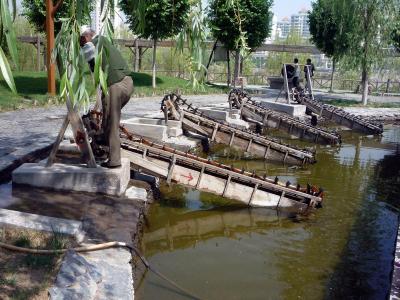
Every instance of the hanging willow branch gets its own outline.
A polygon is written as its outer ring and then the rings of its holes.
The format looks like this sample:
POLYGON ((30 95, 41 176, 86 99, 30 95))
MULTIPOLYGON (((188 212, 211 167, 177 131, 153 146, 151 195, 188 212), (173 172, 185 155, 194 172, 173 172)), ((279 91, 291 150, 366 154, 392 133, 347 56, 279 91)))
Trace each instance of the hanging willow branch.
MULTIPOLYGON (((86 61, 80 47, 80 29, 90 17, 89 0, 76 0, 71 2, 69 18, 62 19, 62 27, 56 38, 55 42, 56 46, 52 54, 53 61, 57 60, 61 78, 60 85, 60 98, 65 101, 69 100, 75 109, 88 108, 90 103, 90 96, 95 91, 89 89, 88 79, 89 81, 91 76, 87 76, 90 72, 86 61)), ((106 53, 101 49, 97 48, 95 58, 95 67, 94 78, 95 86, 100 85, 105 95, 107 92, 107 64, 106 53)), ((113 14, 114 4, 113 0, 101 1, 101 20, 103 24, 100 34, 112 42, 113 28, 111 18, 113 14)))
MULTIPOLYGON (((5 0, 0 0, 0 19, 1 37, 6 39, 6 43, 8 50, 9 54, 17 69, 19 68, 16 41, 16 35, 13 26, 13 21, 16 15, 16 0, 9 1, 5 0), (11 11, 9 10, 11 5, 11 11), (12 18, 11 13, 13 16, 12 18)), ((13 93, 17 93, 15 84, 9 62, 3 50, 0 46, 0 71, 4 79, 9 87, 13 93)))
POLYGON ((203 63, 206 45, 205 43, 207 34, 207 29, 201 1, 199 0, 195 0, 190 2, 190 10, 188 19, 186 25, 177 38, 177 50, 184 55, 184 48, 187 46, 189 54, 185 56, 190 75, 190 81, 194 90, 199 90, 203 89, 204 77, 205 71, 206 69, 203 63))

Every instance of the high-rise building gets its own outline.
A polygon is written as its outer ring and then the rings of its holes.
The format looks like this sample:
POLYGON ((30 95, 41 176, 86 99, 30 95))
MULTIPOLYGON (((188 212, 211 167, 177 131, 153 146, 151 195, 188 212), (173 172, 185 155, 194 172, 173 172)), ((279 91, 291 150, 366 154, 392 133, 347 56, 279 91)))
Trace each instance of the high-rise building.
POLYGON ((295 14, 291 16, 291 20, 290 24, 291 30, 292 30, 297 33, 302 37, 307 39, 310 35, 308 20, 308 13, 306 9, 302 9, 298 14, 295 14))
POLYGON ((289 20, 290 19, 286 17, 281 20, 283 21, 278 21, 277 24, 277 31, 276 36, 280 38, 285 38, 289 35, 291 28, 291 24, 289 20))
POLYGON ((287 17, 283 18, 282 20, 277 22, 276 36, 280 38, 287 38, 290 32, 292 31, 299 34, 303 38, 309 38, 310 34, 308 20, 308 12, 306 9, 302 9, 298 14, 293 14, 290 19, 287 17))
MULTIPOLYGON (((100 33, 101 29, 102 29, 103 23, 101 20, 101 0, 95 0, 93 6, 93 10, 90 15, 91 19, 91 27, 96 33, 100 33)), ((118 6, 118 1, 115 1, 114 14, 112 18, 113 25, 115 29, 124 24, 124 16, 118 6)))

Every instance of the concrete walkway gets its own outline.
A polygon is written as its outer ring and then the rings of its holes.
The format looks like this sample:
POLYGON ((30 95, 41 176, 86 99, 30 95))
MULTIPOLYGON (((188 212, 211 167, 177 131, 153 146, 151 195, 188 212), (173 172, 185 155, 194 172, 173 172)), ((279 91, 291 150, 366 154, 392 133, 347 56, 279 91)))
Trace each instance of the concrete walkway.
MULTIPOLYGON (((66 113, 66 109, 65 105, 40 108, 33 108, 0 113, 0 182, 2 179, 2 173, 9 172, 14 168, 23 163, 28 161, 29 154, 35 151, 40 151, 51 147, 59 131, 66 113)), ((122 112, 122 119, 126 119, 134 117, 139 117, 160 112, 160 104, 163 97, 148 97, 144 98, 132 98, 130 102, 125 106, 122 112)), ((227 95, 202 95, 185 97, 196 106, 203 106, 212 104, 227 103, 227 95)))

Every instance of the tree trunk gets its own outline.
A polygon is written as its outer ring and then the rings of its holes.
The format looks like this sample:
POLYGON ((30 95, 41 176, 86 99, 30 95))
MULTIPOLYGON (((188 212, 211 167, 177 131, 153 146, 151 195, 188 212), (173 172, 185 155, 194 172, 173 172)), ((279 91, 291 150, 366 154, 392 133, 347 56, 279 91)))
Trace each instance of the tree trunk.
POLYGON ((227 50, 227 86, 230 87, 231 83, 231 75, 230 58, 230 52, 231 51, 227 50))
POLYGON ((238 76, 239 78, 240 70, 240 51, 238 50, 236 50, 235 57, 235 61, 234 78, 234 85, 236 88, 236 83, 238 76))
POLYGON ((152 70, 152 86, 154 90, 156 87, 156 51, 157 41, 158 40, 154 39, 153 44, 153 53, 152 70))
POLYGON ((369 78, 368 77, 368 73, 366 69, 367 68, 364 68, 362 74, 362 84, 363 88, 362 95, 362 102, 365 107, 368 103, 368 82, 369 78))
POLYGON ((332 93, 333 91, 333 84, 334 74, 336 66, 336 62, 334 58, 333 60, 332 66, 331 79, 330 89, 329 92, 332 93))

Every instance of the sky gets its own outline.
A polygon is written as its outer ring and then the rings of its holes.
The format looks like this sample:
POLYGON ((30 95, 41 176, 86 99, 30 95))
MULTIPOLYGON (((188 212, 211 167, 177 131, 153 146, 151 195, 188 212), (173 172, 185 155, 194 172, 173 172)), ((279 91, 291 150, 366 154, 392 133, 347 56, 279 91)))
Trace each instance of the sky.
POLYGON ((311 7, 311 0, 274 0, 274 6, 272 10, 274 14, 278 17, 278 20, 280 20, 284 17, 289 17, 293 14, 295 14, 299 12, 302 8, 306 8, 308 11, 311 7))

